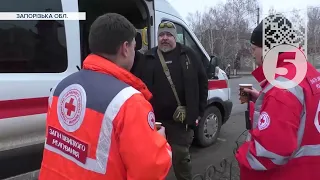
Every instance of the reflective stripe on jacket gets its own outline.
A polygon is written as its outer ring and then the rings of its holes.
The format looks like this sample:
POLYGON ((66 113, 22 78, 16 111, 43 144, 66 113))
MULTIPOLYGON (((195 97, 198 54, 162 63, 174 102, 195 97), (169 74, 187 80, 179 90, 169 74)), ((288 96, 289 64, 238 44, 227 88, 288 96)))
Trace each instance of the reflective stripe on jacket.
MULTIPOLYGON (((241 176, 241 180, 283 180, 302 179, 311 180, 320 178, 320 173, 318 170, 320 167, 320 132, 316 127, 319 122, 318 114, 320 109, 318 106, 320 98, 320 91, 316 92, 312 90, 308 77, 315 78, 320 77, 320 73, 317 72, 312 65, 308 64, 308 69, 306 77, 301 83, 293 88, 285 90, 279 89, 268 83, 263 87, 259 97, 256 101, 253 116, 253 129, 249 131, 249 139, 239 149, 236 156, 240 166, 241 176)), ((278 76, 276 79, 281 82, 290 81, 288 77, 278 76)), ((288 69, 295 68, 290 65, 284 66, 288 69)))
POLYGON ((155 119, 151 105, 147 100, 151 97, 150 93, 142 82, 130 73, 105 59, 95 55, 89 55, 84 62, 84 69, 67 77, 58 84, 54 89, 49 99, 49 107, 47 119, 46 140, 42 164, 40 171, 39 180, 49 180, 53 179, 66 180, 86 180, 90 179, 95 180, 133 180, 137 179, 146 180, 164 180, 171 166, 171 149, 165 138, 164 138, 156 131, 155 124, 155 119))

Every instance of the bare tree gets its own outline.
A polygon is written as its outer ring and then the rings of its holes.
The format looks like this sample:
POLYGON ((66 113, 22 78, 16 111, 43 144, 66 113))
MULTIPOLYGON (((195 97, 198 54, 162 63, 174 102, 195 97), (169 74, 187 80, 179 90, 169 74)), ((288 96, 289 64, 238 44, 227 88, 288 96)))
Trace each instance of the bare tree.
POLYGON ((320 9, 318 8, 309 7, 308 10, 308 53, 313 54, 319 54, 320 52, 320 9))
POLYGON ((307 7, 307 16, 302 16, 304 15, 306 11, 301 9, 300 10, 294 9, 287 14, 291 21, 295 26, 294 28, 298 30, 295 34, 297 36, 297 40, 301 42, 302 38, 307 38, 307 42, 303 42, 308 44, 307 45, 307 49, 308 59, 313 65, 317 64, 319 63, 315 62, 318 56, 319 58, 320 54, 320 9, 316 7, 307 7))
POLYGON ((316 7, 309 7, 308 10, 307 15, 308 13, 308 18, 307 41, 308 59, 314 66, 318 67, 320 64, 320 39, 320 9, 316 7))
POLYGON ((193 14, 189 13, 187 17, 187 21, 189 22, 189 26, 191 27, 193 31, 198 37, 201 42, 202 37, 201 36, 203 29, 204 28, 202 23, 203 21, 201 12, 197 11, 193 14))
POLYGON ((257 4, 257 0, 228 0, 224 3, 220 3, 206 11, 201 14, 198 12, 189 15, 187 19, 194 32, 197 36, 204 47, 208 53, 218 55, 222 61, 223 65, 231 64, 234 69, 236 60, 240 60, 242 56, 248 55, 249 50, 248 41, 250 37, 249 35, 252 30, 249 26, 256 23, 255 19, 257 4))
MULTIPOLYGON (((222 61, 223 66, 230 63, 232 68, 238 68, 234 65, 240 64, 246 66, 251 63, 249 63, 248 59, 252 59, 250 52, 250 44, 249 42, 252 31, 256 24, 256 16, 258 5, 257 0, 226 0, 226 3, 220 3, 206 11, 201 13, 197 12, 193 14, 189 14, 187 19, 194 32, 208 53, 219 56, 222 61), (237 62, 242 59, 246 59, 246 62, 237 62)), ((308 53, 316 53, 320 55, 320 8, 309 7, 308 16, 308 53)), ((300 21, 305 21, 298 12, 301 10, 294 10, 289 14, 294 24, 300 21)), ((275 14, 279 13, 272 6, 269 10, 269 14, 275 14)))

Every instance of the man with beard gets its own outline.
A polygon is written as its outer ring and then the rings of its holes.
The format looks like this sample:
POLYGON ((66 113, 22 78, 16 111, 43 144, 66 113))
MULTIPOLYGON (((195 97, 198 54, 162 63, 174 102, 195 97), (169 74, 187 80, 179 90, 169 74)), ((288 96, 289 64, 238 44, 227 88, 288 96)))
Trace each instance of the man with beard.
POLYGON ((207 103, 208 87, 208 79, 202 62, 191 49, 181 44, 176 42, 177 33, 175 25, 171 22, 167 21, 161 23, 158 28, 158 46, 146 52, 145 56, 141 62, 139 70, 134 74, 144 81, 148 88, 153 94, 151 101, 155 114, 157 120, 161 122, 166 129, 166 133, 168 141, 172 148, 173 156, 173 167, 177 180, 192 180, 191 165, 191 160, 189 148, 193 140, 194 132, 193 128, 197 126, 198 120, 202 117, 207 103))

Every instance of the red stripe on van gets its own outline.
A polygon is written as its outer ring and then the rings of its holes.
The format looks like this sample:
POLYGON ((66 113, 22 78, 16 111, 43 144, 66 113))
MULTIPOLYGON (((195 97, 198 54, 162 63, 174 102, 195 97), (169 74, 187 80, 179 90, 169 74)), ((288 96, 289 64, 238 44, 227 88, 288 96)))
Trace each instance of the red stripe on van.
POLYGON ((39 114, 47 113, 48 103, 48 97, 41 97, 39 98, 19 99, 14 100, 10 100, 0 101, 0 119, 17 117, 22 116, 34 115, 39 114))
MULTIPOLYGON (((48 107, 48 97, 41 97, 39 98, 19 99, 14 100, 10 100, 0 101, 0 119, 17 117, 22 116, 34 115, 39 114, 47 113, 48 107)), ((208 90, 210 90, 228 88, 228 86, 226 80, 209 80, 208 83, 208 90)))
POLYGON ((227 88, 228 88, 227 81, 225 80, 209 80, 208 83, 208 90, 220 89, 227 88))

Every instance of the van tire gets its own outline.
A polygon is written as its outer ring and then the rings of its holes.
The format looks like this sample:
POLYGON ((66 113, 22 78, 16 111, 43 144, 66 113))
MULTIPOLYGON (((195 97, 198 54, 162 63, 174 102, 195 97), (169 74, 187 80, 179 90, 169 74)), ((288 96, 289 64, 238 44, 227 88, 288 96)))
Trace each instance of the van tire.
MULTIPOLYGON (((215 106, 211 106, 207 107, 204 113, 204 115, 201 119, 199 123, 198 127, 196 130, 197 143, 202 147, 206 147, 210 146, 215 143, 219 135, 222 124, 222 116, 220 110, 215 106), (208 132, 207 127, 206 129, 206 124, 209 125, 206 122, 208 118, 209 123, 214 123, 213 125, 214 126, 218 129, 214 132, 216 133, 211 137, 209 138, 205 136, 209 135, 205 132, 208 132), (214 121, 218 122, 217 123, 217 128, 215 124, 216 124, 214 121)), ((211 133, 208 134, 212 134, 212 132, 208 131, 211 133)), ((212 128, 210 129, 214 128, 213 126, 212 128)))

